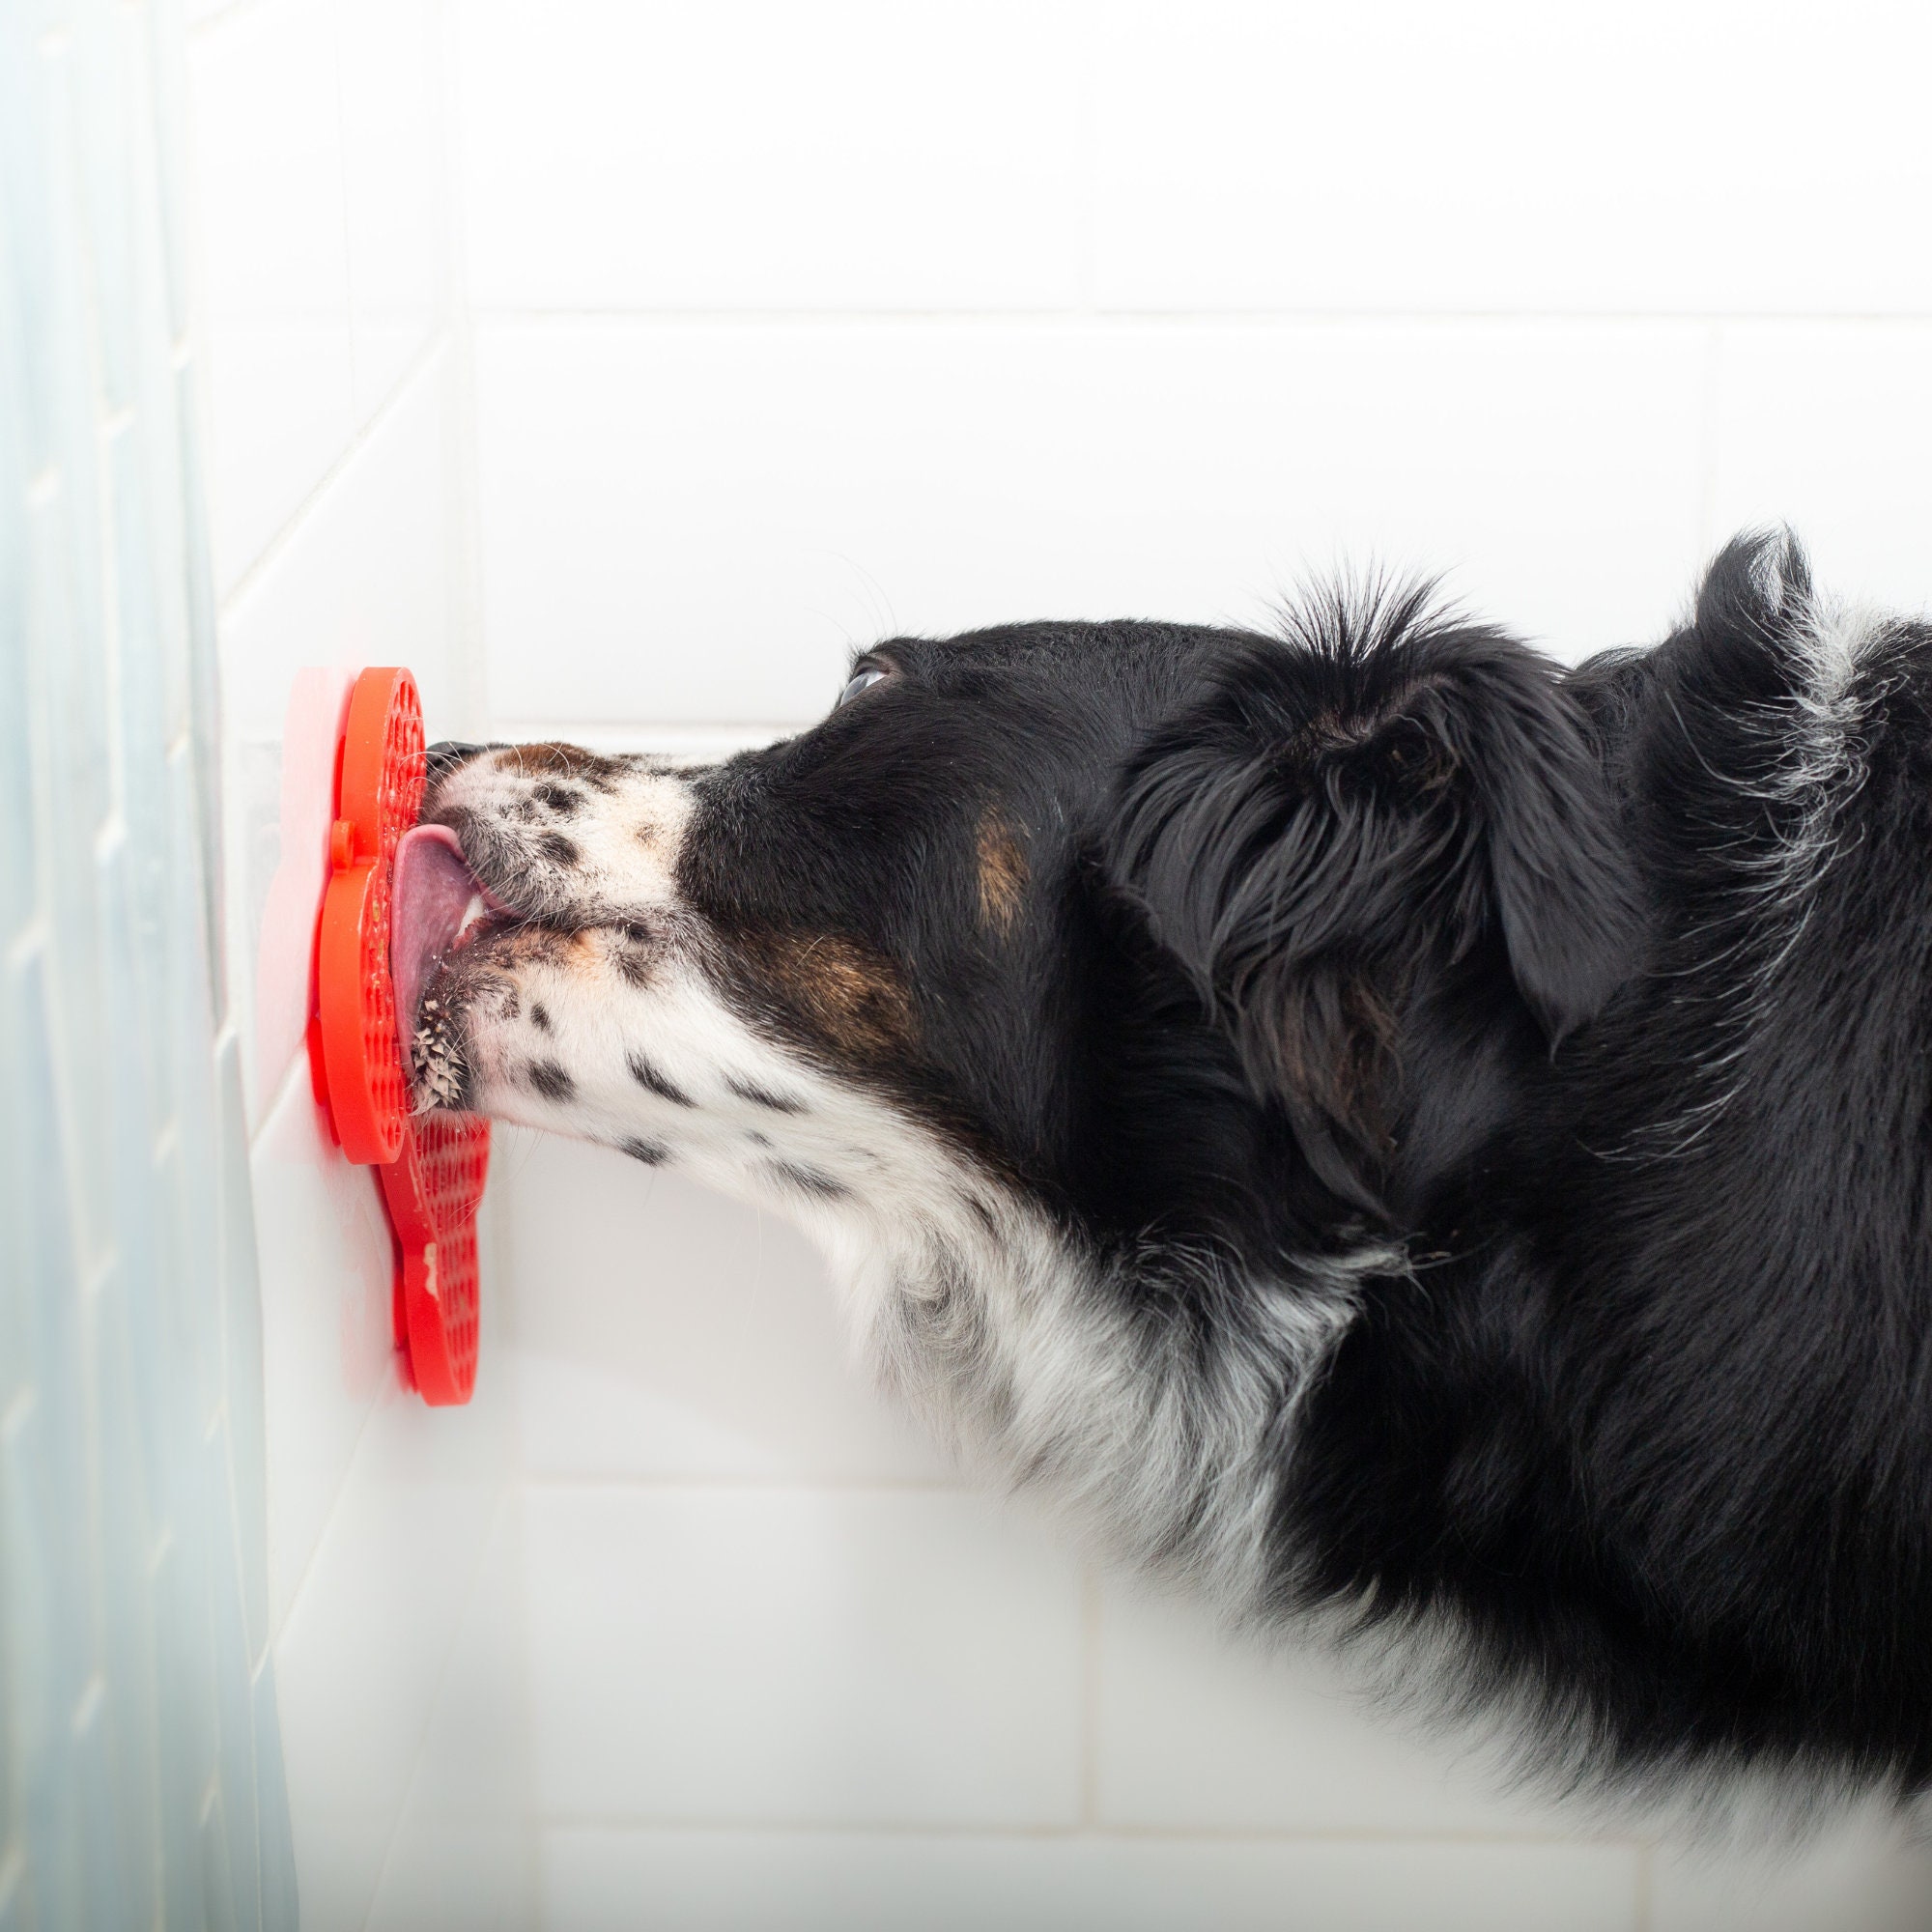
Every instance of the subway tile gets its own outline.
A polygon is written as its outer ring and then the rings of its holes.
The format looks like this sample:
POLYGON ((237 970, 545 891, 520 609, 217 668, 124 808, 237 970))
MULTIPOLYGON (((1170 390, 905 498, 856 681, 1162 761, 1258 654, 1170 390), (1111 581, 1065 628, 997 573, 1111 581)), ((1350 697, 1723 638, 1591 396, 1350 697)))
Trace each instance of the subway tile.
POLYGON ((433 736, 456 724, 457 648, 450 611, 447 541, 452 516, 446 452, 447 370, 440 357, 419 372, 335 476, 281 550, 225 612, 221 630, 224 711, 229 737, 230 949, 238 963, 237 991, 252 1120, 259 1121, 299 1053, 309 1009, 313 930, 326 880, 335 744, 350 679, 364 664, 405 664, 417 673, 433 736))
POLYGON ((440 23, 438 0, 338 0, 348 255, 356 413, 365 420, 387 395, 430 337, 444 305, 449 240, 445 188, 440 23))
POLYGON ((368 1932, 420 1932, 427 1927, 462 1928, 462 1932, 527 1932, 536 1925, 536 1819, 532 1802, 526 1626, 523 1611, 525 1565, 521 1498, 513 1492, 499 1502, 479 1569, 445 1663, 406 1808, 372 1907, 368 1932))
POLYGON ((328 0, 267 0, 191 41, 188 63, 196 180, 204 241, 203 292, 213 314, 226 316, 338 315, 346 308, 347 269, 343 229, 342 159, 335 34, 328 0))
POLYGON ((1589 1819, 1505 1792, 1472 1743, 1432 1739, 1387 1716, 1376 1716, 1336 1667, 1306 1648, 1273 1651, 1224 1635, 1200 1607, 1110 1583, 1103 1596, 1095 1666, 1094 1785, 1098 1819, 1107 1826, 1183 1831, 1194 1830, 1587 1835, 1589 1819))
POLYGON ((351 1167, 331 1144, 304 1081, 290 1084, 255 1142, 252 1170, 262 1302, 262 1339, 267 1483, 270 1630, 280 1629, 339 1494, 358 1440, 381 1394, 395 1385, 391 1239, 371 1173, 351 1167))
POLYGON ((497 1182, 507 1244, 504 1288, 513 1302, 524 1466, 534 1478, 756 1478, 789 1480, 945 1480, 949 1465, 877 1397, 849 1357, 833 1291, 816 1254, 791 1226, 670 1174, 651 1172, 610 1151, 520 1134, 498 1148, 497 1182))
POLYGON ((1924 537, 1932 522, 1932 484, 1921 453, 1932 435, 1932 327, 1876 323, 1809 324, 1762 322, 1728 325, 1720 335, 1714 498, 1717 537, 1747 526, 1787 522, 1808 546, 1821 585, 1838 595, 1921 611, 1932 607, 1932 560, 1924 537))
POLYGON ((338 457, 352 430, 353 392, 345 328, 332 322, 229 322, 212 317, 205 331, 210 425, 211 538, 217 591, 224 595, 300 507, 338 457))
POLYGON ((614 9, 596 0, 478 0, 461 12, 466 242, 470 297, 478 305, 527 308, 974 308, 1069 305, 1082 291, 1082 130, 1074 106, 1085 44, 1077 9, 997 0, 962 12, 847 0, 803 9, 769 0, 614 9))
POLYGON ((534 1826, 526 1820, 508 1827, 497 1820, 420 1818, 413 1809, 406 1813, 362 1932, 535 1932, 540 1923, 535 1876, 534 1826))
POLYGON ((482 1397, 469 1408, 430 1409, 412 1394, 393 1386, 377 1401, 310 1566, 274 1643, 274 1661, 303 1932, 363 1927, 404 1809, 435 1699, 503 1490, 504 1419, 500 1406, 482 1397))
POLYGON ((1150 1840, 1104 1836, 876 1835, 551 1828, 544 1833, 544 1923, 550 1932, 623 1932, 646 1922, 657 1932, 759 1932, 781 1925, 788 1932, 978 1931, 995 1925, 1016 1932, 1634 1932, 1638 1923, 1636 1854, 1610 1847, 1150 1840))
POLYGON ((673 1820, 1051 1825, 1071 1823, 1078 1801, 1079 1589, 1075 1570, 1024 1525, 973 1497, 938 1492, 607 1488, 532 1490, 526 1520, 537 1799, 550 1821, 673 1820))
POLYGON ((499 1829, 534 1824, 528 1667, 528 1626, 526 1605, 527 1559, 522 1489, 510 1486, 500 1492, 460 1625, 451 1643, 422 1751, 414 1771, 412 1804, 425 1821, 495 1821, 499 1829))
POLYGON ((1932 261, 1903 239, 1918 231, 1932 181, 1932 152, 1918 134, 1917 78, 1932 56, 1932 21, 1878 0, 1772 23, 1740 3, 1688 9, 1653 0, 1612 10, 1548 8, 1530 0, 1486 0, 1453 9, 1402 0, 1341 8, 1270 8, 1246 0, 1096 8, 1091 40, 1095 298, 1104 306, 1167 309, 1921 312, 1932 304, 1932 261))
POLYGON ((1681 1850, 1658 1855, 1653 1877, 1649 1932, 1919 1932, 1932 1923, 1932 1849, 1907 1841, 1899 1830, 1869 1814, 1827 1833, 1816 1843, 1749 1843, 1722 1851, 1681 1850))
POLYGON ((188 60, 213 445, 213 541, 217 582, 226 590, 294 513, 341 449, 353 423, 352 361, 337 58, 333 23, 324 0, 277 0, 239 11, 191 40, 188 60))
POLYGON ((223 613, 224 724, 242 737, 279 734, 294 672, 303 665, 402 663, 415 670, 432 729, 448 718, 456 701, 456 650, 448 610, 448 538, 451 486, 446 456, 450 384, 442 355, 425 365, 343 465, 273 561, 223 613))
POLYGON ((1682 603, 1700 554, 1706 333, 1690 327, 1565 325, 983 324, 732 326, 500 323, 478 332, 485 631, 491 699, 504 716, 692 724, 813 719, 832 701, 852 648, 896 630, 935 633, 1023 617, 1136 615, 1255 622, 1303 572, 1346 560, 1451 572, 1449 590, 1574 657, 1599 646, 1658 637, 1682 603))

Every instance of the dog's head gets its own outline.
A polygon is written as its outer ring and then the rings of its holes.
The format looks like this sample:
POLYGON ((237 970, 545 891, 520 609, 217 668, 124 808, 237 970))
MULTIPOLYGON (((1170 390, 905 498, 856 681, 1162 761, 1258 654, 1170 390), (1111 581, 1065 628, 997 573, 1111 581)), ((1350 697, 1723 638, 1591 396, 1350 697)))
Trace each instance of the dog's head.
POLYGON ((914 1149, 944 1149, 950 1173, 1023 1188, 1053 1210, 1121 1233, 1226 1220, 1264 1194, 1310 1225, 1385 1212, 1391 1178, 1424 1142, 1433 1163, 1468 1142, 1514 1057, 1541 1055, 1596 1009, 1632 957, 1633 911, 1612 810, 1581 721, 1549 665, 1495 632, 1432 617, 1419 597, 1320 600, 1281 637, 1135 623, 1010 627, 940 642, 897 639, 865 654, 829 716, 803 735, 701 770, 555 745, 437 749, 426 818, 453 833, 492 906, 428 985, 412 1055, 426 1097, 612 1145, 816 1216, 901 1211, 914 1149))

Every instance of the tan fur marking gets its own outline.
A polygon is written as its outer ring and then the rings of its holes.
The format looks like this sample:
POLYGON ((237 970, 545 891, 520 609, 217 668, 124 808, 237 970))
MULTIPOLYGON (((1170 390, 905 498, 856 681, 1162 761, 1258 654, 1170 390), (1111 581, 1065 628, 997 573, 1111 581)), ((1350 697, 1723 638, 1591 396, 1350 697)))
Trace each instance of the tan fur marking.
POLYGON ((768 933, 741 940, 741 956, 753 966, 754 977, 790 1007, 811 1035, 856 1061, 877 1060, 903 1053, 915 1036, 912 1003, 901 977, 890 961, 848 940, 829 934, 768 933))
POLYGON ((1010 931, 1018 914, 1029 876, 1028 861, 1010 829, 996 808, 985 812, 979 827, 977 841, 979 895, 981 923, 1003 935, 1010 931))

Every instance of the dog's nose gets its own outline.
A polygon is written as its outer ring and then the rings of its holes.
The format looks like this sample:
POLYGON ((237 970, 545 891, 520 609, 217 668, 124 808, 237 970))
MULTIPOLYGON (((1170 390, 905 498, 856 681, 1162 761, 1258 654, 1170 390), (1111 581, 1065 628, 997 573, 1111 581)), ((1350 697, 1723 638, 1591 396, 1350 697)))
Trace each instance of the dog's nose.
POLYGON ((429 745, 426 752, 426 782, 434 784, 473 756, 490 748, 482 745, 445 740, 429 745))

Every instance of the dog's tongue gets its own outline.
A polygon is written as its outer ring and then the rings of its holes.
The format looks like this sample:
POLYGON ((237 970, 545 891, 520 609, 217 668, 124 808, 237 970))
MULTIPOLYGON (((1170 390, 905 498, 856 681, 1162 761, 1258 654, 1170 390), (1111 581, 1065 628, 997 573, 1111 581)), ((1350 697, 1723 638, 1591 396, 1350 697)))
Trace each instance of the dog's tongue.
POLYGON ((456 942, 473 903, 484 895, 465 860, 459 839, 446 827, 418 826, 403 836, 397 846, 391 884, 390 961, 398 1039, 404 1068, 410 1068, 418 1009, 425 987, 456 942))

